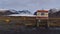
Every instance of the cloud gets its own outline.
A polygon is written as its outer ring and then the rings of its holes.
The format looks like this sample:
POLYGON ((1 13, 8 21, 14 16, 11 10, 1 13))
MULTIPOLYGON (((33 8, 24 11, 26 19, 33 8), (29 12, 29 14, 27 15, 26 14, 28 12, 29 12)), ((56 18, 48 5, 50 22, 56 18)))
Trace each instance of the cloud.
POLYGON ((27 9, 31 11, 36 11, 36 10, 44 8, 45 9, 55 8, 59 8, 60 7, 60 3, 59 5, 60 1, 59 3, 60 0, 4 0, 0 0, 0 8, 4 8, 11 9, 21 10, 25 9, 23 10, 27 9))

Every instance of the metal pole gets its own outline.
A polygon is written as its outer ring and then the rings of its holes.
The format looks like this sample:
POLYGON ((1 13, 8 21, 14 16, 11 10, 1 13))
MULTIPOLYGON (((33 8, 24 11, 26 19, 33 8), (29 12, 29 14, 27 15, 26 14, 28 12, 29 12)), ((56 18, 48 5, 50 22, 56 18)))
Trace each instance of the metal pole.
POLYGON ((38 26, 39 27, 40 20, 38 19, 37 27, 38 26))
POLYGON ((47 29, 49 29, 49 19, 47 19, 47 29))

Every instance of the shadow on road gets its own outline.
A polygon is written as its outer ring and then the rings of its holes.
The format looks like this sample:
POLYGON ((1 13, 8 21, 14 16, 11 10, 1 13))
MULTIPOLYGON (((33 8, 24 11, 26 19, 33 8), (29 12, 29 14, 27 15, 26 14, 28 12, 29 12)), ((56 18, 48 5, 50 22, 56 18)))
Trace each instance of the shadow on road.
POLYGON ((0 29, 0 34, 60 34, 60 30, 56 30, 48 29, 37 27, 30 27, 20 26, 16 26, 18 27, 11 28, 7 30, 0 29))

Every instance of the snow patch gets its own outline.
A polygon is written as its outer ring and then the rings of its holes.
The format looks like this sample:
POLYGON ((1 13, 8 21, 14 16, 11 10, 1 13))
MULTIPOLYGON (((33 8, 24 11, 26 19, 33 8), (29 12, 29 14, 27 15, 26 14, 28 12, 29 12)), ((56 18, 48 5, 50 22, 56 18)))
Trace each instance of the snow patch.
POLYGON ((37 15, 27 14, 13 14, 9 15, 6 16, 35 16, 37 15))

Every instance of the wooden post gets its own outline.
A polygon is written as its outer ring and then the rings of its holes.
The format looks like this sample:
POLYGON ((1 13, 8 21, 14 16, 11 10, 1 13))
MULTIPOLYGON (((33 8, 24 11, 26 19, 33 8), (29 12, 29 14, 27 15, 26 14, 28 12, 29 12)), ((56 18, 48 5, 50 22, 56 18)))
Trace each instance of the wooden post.
POLYGON ((37 27, 39 27, 40 20, 38 18, 37 21, 37 27))
POLYGON ((49 19, 47 19, 47 25, 49 29, 50 24, 49 19))

